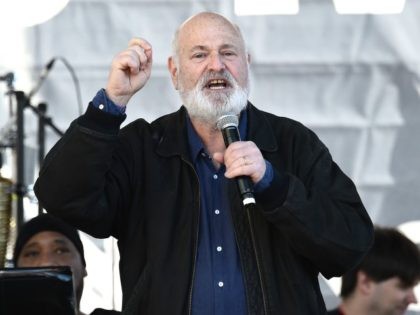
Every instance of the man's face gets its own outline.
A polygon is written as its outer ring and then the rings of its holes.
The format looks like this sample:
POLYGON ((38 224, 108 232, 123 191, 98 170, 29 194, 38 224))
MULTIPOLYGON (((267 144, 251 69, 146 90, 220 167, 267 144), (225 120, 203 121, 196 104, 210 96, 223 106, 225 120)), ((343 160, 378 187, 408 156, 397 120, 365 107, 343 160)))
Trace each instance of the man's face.
POLYGON ((392 315, 400 315, 405 313, 409 304, 418 302, 414 294, 414 286, 404 286, 403 282, 397 277, 392 277, 392 278, 379 282, 375 282, 373 285, 373 289, 371 293, 371 302, 370 304, 371 314, 392 315))
POLYGON ((169 64, 173 81, 180 94, 189 113, 192 118, 198 118, 205 122, 213 123, 222 115, 230 113, 237 114, 246 106, 249 86, 248 73, 248 59, 242 38, 236 29, 227 21, 215 16, 198 16, 187 22, 180 30, 178 38, 178 59, 169 64))
POLYGON ((17 267, 36 267, 59 266, 69 266, 72 270, 76 295, 79 302, 83 289, 83 279, 86 275, 86 270, 82 262, 82 259, 80 254, 73 243, 65 236, 59 232, 51 231, 44 231, 36 234, 29 239, 23 247, 17 260, 17 267))

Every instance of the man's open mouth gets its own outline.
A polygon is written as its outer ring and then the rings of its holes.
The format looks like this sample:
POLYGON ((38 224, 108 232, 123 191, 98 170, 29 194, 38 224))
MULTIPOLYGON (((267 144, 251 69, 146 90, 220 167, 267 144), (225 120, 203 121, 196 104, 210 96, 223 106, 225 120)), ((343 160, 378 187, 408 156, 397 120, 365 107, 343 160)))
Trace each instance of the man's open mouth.
POLYGON ((215 79, 208 81, 208 82, 205 87, 212 90, 216 90, 223 89, 231 86, 229 84, 226 80, 222 79, 215 79))

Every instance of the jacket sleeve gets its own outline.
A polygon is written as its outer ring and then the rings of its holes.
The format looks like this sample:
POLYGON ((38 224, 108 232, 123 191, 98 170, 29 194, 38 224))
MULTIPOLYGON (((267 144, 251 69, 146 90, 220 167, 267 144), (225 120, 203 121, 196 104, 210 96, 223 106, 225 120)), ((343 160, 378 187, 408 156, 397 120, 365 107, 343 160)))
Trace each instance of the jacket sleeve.
POLYGON ((333 160, 328 150, 313 132, 299 124, 293 132, 287 134, 287 139, 283 139, 287 146, 283 146, 281 150, 286 151, 284 159, 286 166, 281 167, 276 159, 272 161, 273 165, 277 164, 273 181, 270 187, 259 196, 265 218, 275 226, 283 235, 296 254, 308 260, 327 278, 341 275, 360 261, 369 249, 373 241, 373 226, 368 214, 351 179, 343 173, 339 167, 333 160), (280 191, 285 190, 284 183, 288 183, 285 199, 279 200, 280 191))
POLYGON ((123 153, 116 155, 116 148, 119 144, 118 137, 120 125, 125 117, 112 115, 101 111, 90 104, 85 114, 73 121, 66 133, 49 152, 45 159, 34 188, 37 197, 40 203, 48 212, 60 217, 82 230, 96 237, 118 236, 117 226, 121 215, 120 209, 124 209, 129 198, 129 189, 130 173, 128 168, 129 162, 125 157, 130 156, 123 153))

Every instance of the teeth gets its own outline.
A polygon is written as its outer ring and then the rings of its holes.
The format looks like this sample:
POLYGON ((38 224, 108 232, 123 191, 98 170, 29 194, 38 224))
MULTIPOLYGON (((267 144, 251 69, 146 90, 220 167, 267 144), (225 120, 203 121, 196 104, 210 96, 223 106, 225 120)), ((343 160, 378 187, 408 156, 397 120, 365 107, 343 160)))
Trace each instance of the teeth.
POLYGON ((213 89, 222 89, 226 87, 226 83, 225 80, 219 79, 212 79, 214 80, 210 80, 207 86, 208 88, 213 89))
POLYGON ((212 80, 208 83, 211 84, 223 84, 224 82, 224 80, 218 79, 216 80, 212 80))

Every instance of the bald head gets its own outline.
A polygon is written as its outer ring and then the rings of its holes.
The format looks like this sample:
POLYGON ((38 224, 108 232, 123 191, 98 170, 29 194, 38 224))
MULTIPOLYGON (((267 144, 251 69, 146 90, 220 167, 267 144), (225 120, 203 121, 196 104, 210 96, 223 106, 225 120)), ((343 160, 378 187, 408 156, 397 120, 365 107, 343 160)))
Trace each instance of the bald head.
POLYGON ((238 27, 219 14, 204 12, 193 16, 183 23, 176 32, 173 44, 173 56, 168 58, 168 67, 174 86, 179 92, 185 106, 192 121, 199 121, 213 128, 218 117, 228 113, 238 114, 247 104, 247 99, 249 88, 248 72, 249 56, 246 52, 243 38, 238 27))
POLYGON ((202 12, 192 16, 182 23, 176 31, 172 43, 172 54, 176 61, 185 40, 199 36, 203 30, 213 29, 218 30, 229 33, 232 37, 236 37, 238 43, 245 52, 245 42, 239 27, 235 24, 234 24, 222 15, 211 12, 202 12))

